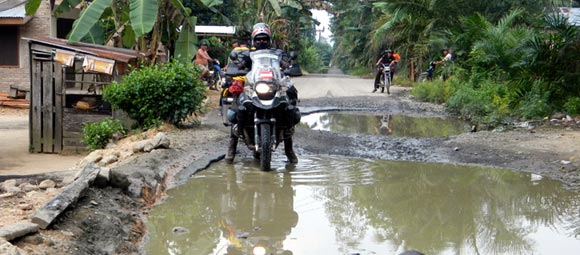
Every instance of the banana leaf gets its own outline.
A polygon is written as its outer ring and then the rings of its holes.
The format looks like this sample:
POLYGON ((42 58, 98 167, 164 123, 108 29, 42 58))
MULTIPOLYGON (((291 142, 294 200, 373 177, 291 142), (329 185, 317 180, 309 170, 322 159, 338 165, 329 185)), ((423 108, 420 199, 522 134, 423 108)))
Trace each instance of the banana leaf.
POLYGON ((278 2, 278 0, 269 0, 270 3, 272 7, 276 13, 277 16, 281 16, 282 14, 281 8, 278 2))
POLYGON ((178 39, 176 43, 175 56, 173 56, 181 61, 186 62, 191 61, 197 49, 196 45, 197 41, 197 37, 195 33, 195 26, 197 22, 197 17, 193 16, 187 19, 182 26, 178 39))
POLYGON ((156 21, 158 13, 158 4, 157 0, 130 0, 130 16, 131 24, 136 36, 139 37, 150 32, 152 29, 156 21))
POLYGON ((25 6, 26 16, 33 16, 36 12, 40 5, 42 1, 43 0, 31 0, 27 2, 25 6))
POLYGON ((69 42, 73 43, 78 42, 88 34, 91 29, 95 26, 105 9, 110 7, 112 3, 112 0, 95 0, 81 13, 79 18, 75 22, 71 31, 69 35, 69 42))

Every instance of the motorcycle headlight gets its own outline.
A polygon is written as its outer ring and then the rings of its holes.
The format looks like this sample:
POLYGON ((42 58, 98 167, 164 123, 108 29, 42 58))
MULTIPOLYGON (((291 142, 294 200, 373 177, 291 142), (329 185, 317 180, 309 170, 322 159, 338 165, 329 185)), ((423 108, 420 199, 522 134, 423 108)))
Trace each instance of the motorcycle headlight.
POLYGON ((266 253, 266 249, 264 247, 260 246, 257 246, 253 248, 253 250, 252 254, 255 255, 265 255, 266 253))
POLYGON ((255 87, 255 91, 259 94, 266 94, 272 92, 272 88, 268 83, 260 82, 258 83, 257 83, 255 87))
POLYGON ((260 100, 273 100, 276 95, 277 88, 276 88, 274 84, 263 82, 258 82, 254 87, 254 91, 256 92, 257 96, 260 100))

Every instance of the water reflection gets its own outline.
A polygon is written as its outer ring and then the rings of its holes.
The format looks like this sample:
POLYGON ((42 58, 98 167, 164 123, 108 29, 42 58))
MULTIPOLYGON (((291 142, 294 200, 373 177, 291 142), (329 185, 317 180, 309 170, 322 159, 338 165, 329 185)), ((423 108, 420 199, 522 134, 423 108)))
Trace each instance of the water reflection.
POLYGON ((439 164, 377 161, 334 157, 304 157, 294 170, 265 173, 258 170, 250 159, 234 166, 219 163, 195 176, 188 184, 170 191, 170 198, 151 212, 149 221, 150 239, 146 247, 149 254, 247 254, 251 247, 261 239, 274 249, 291 254, 395 254, 406 249, 414 249, 429 254, 563 254, 580 250, 579 229, 580 195, 562 188, 558 182, 528 174, 523 174, 502 170, 439 164), (190 229, 186 234, 172 234, 172 229, 178 226, 190 229))
MULTIPOLYGON (((284 249, 283 242, 298 222, 298 214, 293 210, 294 200, 290 173, 280 173, 276 174, 259 171, 235 170, 233 165, 221 165, 219 171, 205 171, 195 176, 189 184, 177 189, 171 193, 170 201, 157 208, 150 221, 152 226, 151 239, 159 246, 149 250, 149 254, 250 254, 255 245, 263 247, 273 254, 292 254, 292 252, 284 249), (183 234, 171 233, 170 228, 176 226, 182 227, 190 230, 183 234), (160 245, 159 240, 166 240, 160 245), (176 205, 172 201, 179 201, 176 205)), ((252 169, 256 165, 252 162, 246 161, 240 167, 244 169, 252 169)))
POLYGON ((359 113, 328 112, 310 114, 302 117, 302 125, 314 130, 318 130, 338 132, 361 133, 383 135, 391 135, 399 137, 442 137, 461 134, 469 130, 467 125, 464 121, 432 117, 417 117, 402 115, 394 115, 387 113, 380 115, 371 115, 359 113))

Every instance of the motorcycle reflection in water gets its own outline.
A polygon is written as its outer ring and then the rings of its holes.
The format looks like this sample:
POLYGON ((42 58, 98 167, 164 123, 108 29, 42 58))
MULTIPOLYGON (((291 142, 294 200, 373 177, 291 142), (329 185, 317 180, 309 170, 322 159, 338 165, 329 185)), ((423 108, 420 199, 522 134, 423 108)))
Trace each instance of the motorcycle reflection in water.
POLYGON ((240 180, 242 176, 237 175, 236 169, 228 169, 227 180, 227 186, 221 198, 222 218, 220 224, 223 237, 228 240, 227 255, 292 255, 291 251, 283 249, 283 242, 298 222, 298 214, 294 210, 293 191, 290 174, 284 173, 282 177, 276 174, 263 173, 253 177, 259 180, 252 180, 251 184, 244 184, 240 180))

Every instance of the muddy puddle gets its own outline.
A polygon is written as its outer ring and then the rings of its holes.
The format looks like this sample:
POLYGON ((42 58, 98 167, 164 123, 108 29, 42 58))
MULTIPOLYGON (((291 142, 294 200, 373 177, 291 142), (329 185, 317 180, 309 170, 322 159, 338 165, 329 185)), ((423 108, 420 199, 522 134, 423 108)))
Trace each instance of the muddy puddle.
POLYGON ((461 134, 469 130, 469 125, 465 122, 460 120, 435 117, 418 117, 403 115, 385 113, 380 115, 374 115, 361 113, 343 112, 320 112, 303 116, 301 122, 302 126, 315 130, 338 132, 357 133, 380 135, 390 135, 398 137, 414 137, 418 138, 439 137, 443 137, 461 134))
POLYGON ((428 254, 569 254, 580 249, 580 194, 563 189, 561 183, 535 175, 495 169, 439 164, 383 161, 326 156, 303 156, 295 167, 286 166, 279 155, 272 164, 276 172, 259 172, 258 163, 249 158, 241 158, 233 166, 220 162, 197 174, 186 184, 169 191, 167 200, 150 211, 147 225, 150 232, 146 248, 146 254, 251 254, 255 246, 266 247, 268 254, 394 254, 413 249, 428 254))

